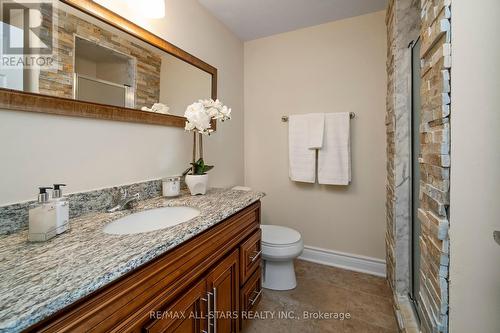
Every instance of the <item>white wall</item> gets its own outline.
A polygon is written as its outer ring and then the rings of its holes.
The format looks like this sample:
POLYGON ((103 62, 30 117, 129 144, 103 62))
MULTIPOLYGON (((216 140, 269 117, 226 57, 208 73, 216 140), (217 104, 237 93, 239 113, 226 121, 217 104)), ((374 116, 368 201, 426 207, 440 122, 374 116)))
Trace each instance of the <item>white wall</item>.
POLYGON ((495 243, 492 236, 493 230, 500 230, 500 45, 498 41, 500 6, 499 0, 484 0, 479 3, 474 1, 454 0, 452 4, 453 60, 452 75, 451 150, 450 237, 451 244, 450 283, 450 332, 455 333, 466 333, 470 332, 493 333, 500 332, 500 246, 495 243))
POLYGON ((385 126, 384 122, 386 87, 386 44, 385 11, 306 28, 245 43, 244 79, 245 103, 245 180, 247 185, 266 192, 268 196, 263 199, 263 223, 285 225, 299 230, 302 234, 306 245, 384 259, 385 209, 385 126), (314 112, 340 112, 351 111, 356 113, 356 119, 352 120, 352 184, 348 186, 324 186, 291 182, 288 177, 288 136, 287 124, 281 122, 281 115, 314 112))
MULTIPOLYGON (((191 135, 184 133, 183 129, 157 126, 35 114, 0 110, 0 149, 1 153, 0 180, 0 205, 36 198, 36 186, 62 182, 69 183, 68 192, 74 192, 152 179, 182 172, 189 165, 191 146, 191 135)), ((218 126, 217 133, 205 140, 205 156, 208 163, 217 165, 211 173, 211 185, 226 186, 243 182, 243 44, 195 0, 166 0, 166 17, 158 20, 144 20, 125 8, 123 0, 105 0, 100 2, 169 41, 218 68, 219 72, 219 98, 233 108, 233 119, 218 126)))
POLYGON ((211 97, 211 74, 203 71, 183 61, 168 54, 162 54, 162 58, 160 80, 160 94, 159 101, 168 106, 171 114, 183 116, 187 106, 200 99, 207 99, 211 97))

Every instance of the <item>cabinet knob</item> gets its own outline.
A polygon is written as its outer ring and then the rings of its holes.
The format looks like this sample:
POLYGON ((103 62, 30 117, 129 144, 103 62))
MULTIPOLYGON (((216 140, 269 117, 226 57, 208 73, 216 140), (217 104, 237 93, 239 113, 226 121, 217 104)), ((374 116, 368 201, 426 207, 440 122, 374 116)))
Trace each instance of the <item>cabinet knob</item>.
POLYGON ((493 233, 493 237, 497 244, 500 245, 500 231, 494 231, 493 233))

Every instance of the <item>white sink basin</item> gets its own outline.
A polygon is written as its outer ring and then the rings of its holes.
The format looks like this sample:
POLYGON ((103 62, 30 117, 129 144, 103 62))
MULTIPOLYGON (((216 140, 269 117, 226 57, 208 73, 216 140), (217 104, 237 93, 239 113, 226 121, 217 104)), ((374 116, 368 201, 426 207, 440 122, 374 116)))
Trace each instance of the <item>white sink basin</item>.
POLYGON ((135 213, 124 217, 110 223, 104 227, 104 232, 108 234, 121 235, 143 233, 170 227, 180 224, 196 217, 200 214, 200 211, 194 208, 188 207, 164 207, 135 213))

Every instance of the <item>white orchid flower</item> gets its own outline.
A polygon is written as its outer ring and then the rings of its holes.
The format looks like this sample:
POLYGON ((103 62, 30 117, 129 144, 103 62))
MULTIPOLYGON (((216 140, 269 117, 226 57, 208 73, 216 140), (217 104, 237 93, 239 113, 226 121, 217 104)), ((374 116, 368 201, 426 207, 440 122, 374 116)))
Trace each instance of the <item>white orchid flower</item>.
POLYGON ((219 114, 219 110, 218 109, 214 107, 210 107, 207 111, 208 115, 212 118, 214 118, 219 114))
POLYGON ((231 119, 231 108, 228 108, 228 107, 224 105, 221 110, 220 112, 223 116, 223 120, 231 119))
POLYGON ((213 103, 214 103, 214 107, 215 107, 220 110, 223 106, 223 104, 218 100, 220 99, 216 99, 213 103))
POLYGON ((208 99, 204 100, 199 100, 199 103, 203 103, 201 104, 206 108, 210 108, 214 106, 214 101, 211 99, 208 99))
POLYGON ((225 121, 223 120, 231 119, 231 109, 224 105, 218 99, 214 101, 213 99, 208 99, 204 100, 200 100, 188 106, 184 115, 187 119, 185 130, 190 131, 195 130, 199 133, 208 135, 214 131, 211 128, 211 119, 225 121))
POLYGON ((211 127, 210 120, 211 122, 211 117, 210 117, 201 103, 197 102, 192 104, 186 109, 185 116, 190 124, 187 128, 191 130, 196 129, 201 133, 204 132, 211 127))

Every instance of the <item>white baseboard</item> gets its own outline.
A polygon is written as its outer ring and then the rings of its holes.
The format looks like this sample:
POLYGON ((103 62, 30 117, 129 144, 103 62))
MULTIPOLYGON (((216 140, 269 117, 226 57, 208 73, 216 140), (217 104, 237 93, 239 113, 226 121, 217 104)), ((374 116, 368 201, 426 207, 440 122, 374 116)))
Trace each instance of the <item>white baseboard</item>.
POLYGON ((386 264, 385 260, 335 251, 311 246, 305 246, 302 255, 298 258, 303 260, 326 265, 374 275, 382 277, 386 277, 386 264))

